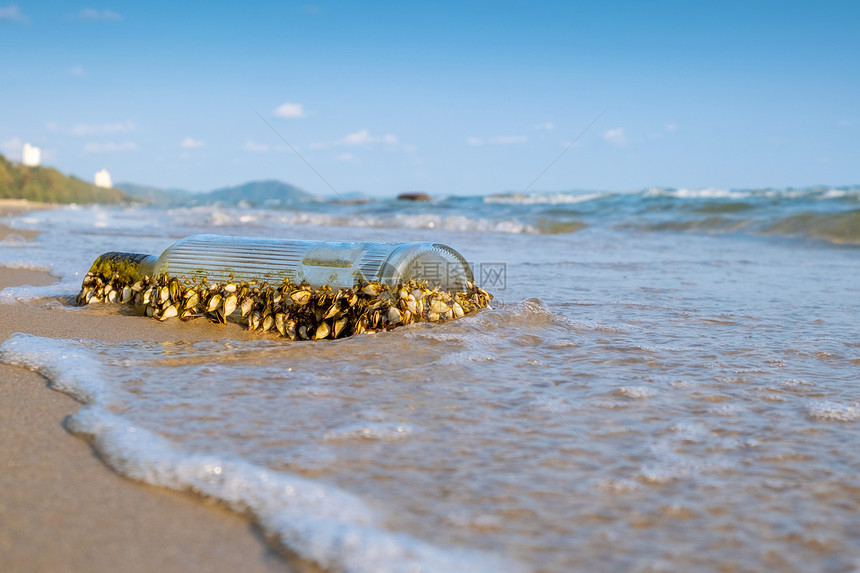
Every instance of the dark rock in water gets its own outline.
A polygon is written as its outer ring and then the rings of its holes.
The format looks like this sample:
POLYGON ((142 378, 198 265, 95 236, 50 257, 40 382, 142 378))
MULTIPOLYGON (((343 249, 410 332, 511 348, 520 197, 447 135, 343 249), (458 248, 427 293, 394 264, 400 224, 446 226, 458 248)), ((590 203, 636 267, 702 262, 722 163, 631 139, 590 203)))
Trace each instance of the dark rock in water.
POLYGON ((420 201, 432 201, 432 197, 425 193, 421 192, 409 192, 407 193, 402 193, 397 196, 397 200, 420 201))

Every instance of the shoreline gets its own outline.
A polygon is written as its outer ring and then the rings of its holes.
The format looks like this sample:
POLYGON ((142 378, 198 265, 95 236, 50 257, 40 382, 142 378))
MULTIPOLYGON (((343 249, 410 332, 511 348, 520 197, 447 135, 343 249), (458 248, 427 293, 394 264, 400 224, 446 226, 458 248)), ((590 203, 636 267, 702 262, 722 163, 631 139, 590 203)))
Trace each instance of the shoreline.
MULTIPOLYGON (((43 376, 25 369, 0 364, 0 449, 4 466, 0 476, 0 551, 5 568, 16 571, 157 571, 165 573, 193 570, 218 571, 290 572, 292 568, 267 545, 253 522, 211 500, 135 482, 113 472, 97 456, 88 442, 64 429, 64 420, 81 406, 69 396, 49 388, 43 376)), ((236 324, 219 327, 203 321, 162 323, 145 317, 123 315, 119 305, 103 305, 80 311, 45 307, 42 300, 30 303, 0 304, 0 343, 16 332, 56 338, 84 338, 109 341, 138 340, 164 341, 245 338, 249 335, 236 324)), ((9 286, 52 284, 56 279, 47 272, 0 267, 0 290, 9 286)))
MULTIPOLYGON (((33 210, 52 209, 58 206, 54 204, 34 202, 24 199, 0 199, 0 219, 7 217, 12 217, 20 215, 33 210)), ((12 228, 0 221, 0 241, 6 240, 11 238, 28 241, 34 240, 38 235, 38 231, 17 229, 12 228)), ((17 285, 5 285, 8 286, 19 286, 17 285)))

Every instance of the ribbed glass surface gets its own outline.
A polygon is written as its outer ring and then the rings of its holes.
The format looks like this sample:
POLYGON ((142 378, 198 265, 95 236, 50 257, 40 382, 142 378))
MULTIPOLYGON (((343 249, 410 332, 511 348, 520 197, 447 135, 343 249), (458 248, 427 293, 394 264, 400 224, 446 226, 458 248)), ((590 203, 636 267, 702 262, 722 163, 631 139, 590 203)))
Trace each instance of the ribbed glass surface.
POLYGON ((473 280, 471 270, 460 254, 445 245, 423 243, 319 242, 291 240, 198 235, 182 239, 167 249, 157 260, 155 274, 167 273, 173 276, 218 282, 233 280, 255 281, 276 284, 288 279, 295 283, 306 281, 313 286, 349 287, 359 281, 378 281, 393 284, 411 279, 426 280, 432 285, 450 289, 462 289, 466 280, 473 280))

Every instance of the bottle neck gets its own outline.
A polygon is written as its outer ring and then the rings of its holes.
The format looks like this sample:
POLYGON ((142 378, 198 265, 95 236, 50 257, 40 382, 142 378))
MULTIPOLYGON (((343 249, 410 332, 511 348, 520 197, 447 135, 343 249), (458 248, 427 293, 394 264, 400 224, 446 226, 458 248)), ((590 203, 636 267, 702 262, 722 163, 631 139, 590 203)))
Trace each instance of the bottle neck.
POLYGON ((89 272, 107 276, 118 275, 131 282, 135 282, 146 276, 153 278, 157 257, 148 254, 113 252, 109 252, 101 255, 96 259, 91 267, 89 272))

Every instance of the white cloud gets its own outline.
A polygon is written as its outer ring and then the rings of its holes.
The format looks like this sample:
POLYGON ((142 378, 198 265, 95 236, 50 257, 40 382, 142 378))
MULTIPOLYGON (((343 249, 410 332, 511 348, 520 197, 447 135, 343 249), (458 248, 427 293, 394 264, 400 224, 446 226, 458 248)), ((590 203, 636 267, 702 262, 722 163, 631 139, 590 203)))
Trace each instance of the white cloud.
POLYGON ((132 131, 136 128, 135 124, 129 121, 119 122, 109 124, 95 125, 79 124, 72 128, 70 133, 77 136, 110 134, 128 132, 132 131))
POLYGON ((79 77, 85 75, 85 72, 82 66, 76 65, 78 66, 72 66, 72 67, 68 69, 68 74, 70 75, 79 77))
POLYGON ((396 135, 392 134, 387 134, 380 136, 372 136, 367 128, 354 133, 349 134, 338 141, 338 144, 343 145, 361 145, 377 143, 394 144, 398 144, 398 139, 396 135))
POLYGON ((356 146, 376 144, 384 144, 390 146, 397 146, 408 151, 415 151, 414 145, 400 145, 398 136, 392 133, 376 136, 371 134, 368 129, 363 129, 347 135, 331 143, 311 143, 310 147, 314 149, 322 149, 333 146, 356 146))
POLYGON ((300 118, 305 117, 305 112, 302 104, 286 102, 275 109, 274 114, 276 117, 285 118, 300 118))
POLYGON ((8 158, 15 161, 20 161, 22 156, 23 142, 19 137, 13 137, 0 143, 0 151, 8 158))
POLYGON ((260 144, 255 142, 251 140, 247 140, 244 146, 244 149, 249 152, 265 152, 269 150, 269 146, 265 144, 260 144))
POLYGON ((0 20, 26 21, 27 19, 21 12, 18 6, 14 4, 4 7, 0 7, 0 20))
POLYGON ((355 157, 350 153, 346 152, 338 155, 337 158, 339 161, 350 162, 355 162, 355 157))
POLYGON ((484 139, 475 137, 470 137, 466 139, 466 143, 471 146, 480 146, 488 144, 493 145, 503 145, 520 143, 524 143, 528 141, 528 136, 521 135, 517 136, 498 136, 484 139))
POLYGON ((60 129, 59 125, 55 122, 49 122, 45 124, 45 128, 46 130, 54 132, 59 130, 60 129))
POLYGON ((181 147, 187 149, 199 148, 204 146, 206 144, 200 140, 196 140, 190 137, 184 138, 180 144, 181 147))
POLYGON ((489 139, 487 143, 496 144, 510 144, 523 143, 528 141, 528 136, 498 136, 489 139))
POLYGON ((678 127, 677 124, 673 123, 669 123, 664 126, 665 131, 669 132, 673 132, 677 131, 678 127))
POLYGON ((544 123, 535 125, 534 128, 536 130, 553 130, 555 126, 554 126, 553 122, 546 122, 544 123))
POLYGON ((133 151, 138 149, 138 147, 133 141, 121 142, 123 143, 113 142, 89 142, 84 145, 84 151, 88 153, 108 153, 124 151, 133 151))
POLYGON ((360 145, 373 142, 368 129, 364 129, 360 131, 347 135, 338 141, 343 145, 360 145))
POLYGON ((121 15, 111 10, 82 9, 78 13, 78 18, 84 20, 96 20, 119 21, 123 19, 121 15))
POLYGON ((623 128, 614 128, 606 131, 603 136, 603 139, 607 142, 618 147, 623 147, 627 145, 627 141, 625 133, 623 128))

